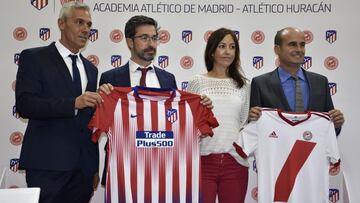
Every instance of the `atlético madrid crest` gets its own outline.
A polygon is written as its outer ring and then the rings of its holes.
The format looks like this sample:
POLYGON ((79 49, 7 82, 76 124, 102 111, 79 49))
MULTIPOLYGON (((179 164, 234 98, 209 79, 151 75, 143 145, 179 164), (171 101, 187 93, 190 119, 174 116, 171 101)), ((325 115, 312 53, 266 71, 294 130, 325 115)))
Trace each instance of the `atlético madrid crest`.
POLYGON ((233 30, 233 32, 235 35, 238 41, 240 38, 240 32, 236 30, 233 30))
POLYGON ((302 64, 302 68, 305 68, 303 69, 308 70, 312 65, 312 57, 308 56, 305 56, 304 59, 304 63, 302 64))
POLYGON ((121 66, 121 55, 112 55, 111 58, 111 65, 116 68, 121 66))
POLYGON ((165 68, 169 65, 169 57, 167 56, 159 56, 158 59, 158 65, 162 68, 164 69, 165 68))
POLYGON ((17 158, 13 159, 10 159, 10 170, 14 172, 17 172, 19 168, 19 159, 17 158))
POLYGON ((35 7, 36 9, 40 10, 47 6, 48 4, 48 0, 29 0, 31 1, 31 5, 35 7))
POLYGON ((192 31, 190 30, 183 30, 182 33, 182 40, 186 43, 188 43, 192 41, 192 31))
POLYGON ((330 44, 334 43, 337 39, 337 31, 335 30, 327 30, 325 34, 326 34, 326 39, 330 44))
POLYGON ((254 172, 257 173, 258 172, 257 167, 256 160, 253 160, 253 162, 252 167, 254 172))
POLYGON ((20 57, 20 53, 15 53, 14 56, 14 62, 17 66, 18 65, 20 57))
POLYGON ((330 94, 331 96, 335 94, 336 94, 337 90, 337 84, 333 82, 329 82, 328 84, 330 92, 330 94))
POLYGON ((178 118, 178 114, 176 109, 168 109, 166 112, 166 117, 169 122, 174 123, 176 121, 177 121, 178 118))
POLYGON ((98 38, 98 30, 96 29, 90 29, 90 32, 89 37, 88 37, 91 42, 93 42, 97 40, 98 38))
POLYGON ((188 81, 183 81, 181 84, 181 90, 186 91, 188 87, 188 81))
POLYGON ((329 190, 329 201, 333 203, 336 203, 340 198, 340 194, 339 189, 336 189, 332 188, 330 189, 329 190))
POLYGON ((40 28, 39 33, 39 37, 44 41, 48 40, 50 37, 50 29, 48 28, 40 28))
POLYGON ((262 56, 254 56, 253 59, 253 67, 257 69, 261 69, 259 68, 263 67, 264 60, 262 56))

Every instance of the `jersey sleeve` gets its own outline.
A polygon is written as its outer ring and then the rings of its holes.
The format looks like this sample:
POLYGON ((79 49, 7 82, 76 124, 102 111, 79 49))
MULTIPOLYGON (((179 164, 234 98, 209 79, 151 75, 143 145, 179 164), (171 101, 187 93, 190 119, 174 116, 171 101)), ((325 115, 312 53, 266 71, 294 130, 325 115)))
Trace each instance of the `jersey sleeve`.
POLYGON ((238 140, 235 142, 233 144, 237 153, 243 158, 246 158, 256 150, 258 145, 258 138, 257 125, 258 121, 253 121, 246 125, 244 129, 240 131, 238 140))
POLYGON ((208 108, 200 103, 200 96, 196 94, 191 93, 179 90, 178 90, 181 94, 181 100, 186 101, 190 107, 194 121, 196 126, 199 130, 201 135, 206 135, 211 136, 214 134, 212 128, 219 126, 218 122, 215 117, 212 111, 208 108))
POLYGON ((88 128, 93 131, 91 132, 93 133, 91 138, 93 142, 97 143, 101 135, 101 133, 105 132, 106 133, 110 127, 111 123, 113 123, 113 120, 116 103, 116 99, 114 97, 113 93, 109 95, 106 95, 102 93, 100 93, 100 94, 104 101, 102 104, 98 105, 94 114, 92 118, 89 123, 88 128))
POLYGON ((202 135, 207 135, 211 136, 214 134, 212 128, 218 127, 219 126, 218 122, 214 116, 214 115, 211 110, 204 106, 200 104, 202 109, 201 111, 202 111, 198 118, 194 118, 198 121, 197 124, 198 128, 202 135))
POLYGON ((339 163, 340 159, 336 135, 334 128, 335 129, 333 122, 329 121, 329 124, 327 128, 327 132, 326 135, 328 135, 326 139, 326 153, 331 163, 335 164, 339 163))

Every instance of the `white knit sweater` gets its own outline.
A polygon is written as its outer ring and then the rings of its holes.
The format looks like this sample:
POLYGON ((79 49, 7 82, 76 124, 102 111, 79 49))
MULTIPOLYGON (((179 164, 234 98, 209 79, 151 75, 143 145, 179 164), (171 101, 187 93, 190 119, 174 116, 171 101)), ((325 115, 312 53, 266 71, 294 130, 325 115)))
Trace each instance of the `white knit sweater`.
POLYGON ((239 89, 235 81, 230 78, 221 79, 209 77, 205 75, 197 75, 189 81, 188 90, 190 92, 202 95, 207 95, 212 101, 214 107, 212 110, 219 123, 219 126, 213 130, 215 134, 211 137, 203 137, 200 142, 201 155, 205 155, 221 153, 228 153, 234 157, 239 163, 245 166, 248 166, 248 162, 240 157, 235 151, 233 143, 238 138, 239 132, 243 127, 246 124, 249 110, 250 85, 246 83, 243 87, 239 89))

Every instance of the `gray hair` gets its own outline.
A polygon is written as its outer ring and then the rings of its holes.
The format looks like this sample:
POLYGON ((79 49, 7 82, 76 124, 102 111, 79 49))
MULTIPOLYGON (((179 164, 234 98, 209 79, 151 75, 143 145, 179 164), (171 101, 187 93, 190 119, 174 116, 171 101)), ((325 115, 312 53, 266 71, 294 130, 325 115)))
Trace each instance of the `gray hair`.
POLYGON ((60 11, 59 18, 65 20, 66 20, 68 16, 69 18, 69 14, 71 10, 78 9, 83 9, 89 11, 90 11, 90 7, 87 5, 83 3, 77 1, 73 1, 71 2, 65 3, 62 7, 60 11))

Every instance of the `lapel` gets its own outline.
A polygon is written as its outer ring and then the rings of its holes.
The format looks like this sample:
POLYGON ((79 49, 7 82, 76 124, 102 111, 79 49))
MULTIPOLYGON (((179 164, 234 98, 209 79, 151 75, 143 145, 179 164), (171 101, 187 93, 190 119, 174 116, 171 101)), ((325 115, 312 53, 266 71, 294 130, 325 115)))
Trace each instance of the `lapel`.
POLYGON ((84 65, 85 70, 88 82, 87 83, 86 89, 84 90, 89 91, 96 91, 92 89, 91 84, 96 84, 96 78, 94 74, 94 70, 92 70, 93 68, 90 63, 90 62, 87 61, 82 55, 81 53, 80 56, 80 57, 84 65))
POLYGON ((280 78, 278 74, 278 72, 276 68, 275 70, 270 73, 270 83, 269 87, 272 87, 274 92, 274 96, 278 98, 275 99, 280 101, 278 102, 280 102, 282 107, 283 107, 285 111, 291 111, 290 107, 288 103, 281 85, 280 78))
POLYGON ((64 86, 64 88, 68 89, 72 94, 73 95, 75 95, 76 94, 74 89, 73 86, 72 78, 67 66, 66 65, 62 57, 58 51, 55 45, 55 41, 48 46, 49 52, 48 51, 49 66, 50 66, 54 67, 59 74, 59 76, 63 82, 64 86))
POLYGON ((158 68, 154 66, 155 73, 158 79, 160 86, 161 87, 165 86, 164 85, 163 77, 161 77, 161 73, 158 73, 161 71, 158 71, 158 68))
POLYGON ((154 66, 155 73, 157 77, 161 88, 168 86, 167 84, 167 80, 166 76, 162 75, 162 74, 159 68, 154 66))
POLYGON ((117 85, 118 83, 118 86, 129 87, 131 86, 130 77, 130 75, 129 62, 128 62, 122 67, 117 68, 117 73, 115 78, 116 82, 117 85))

